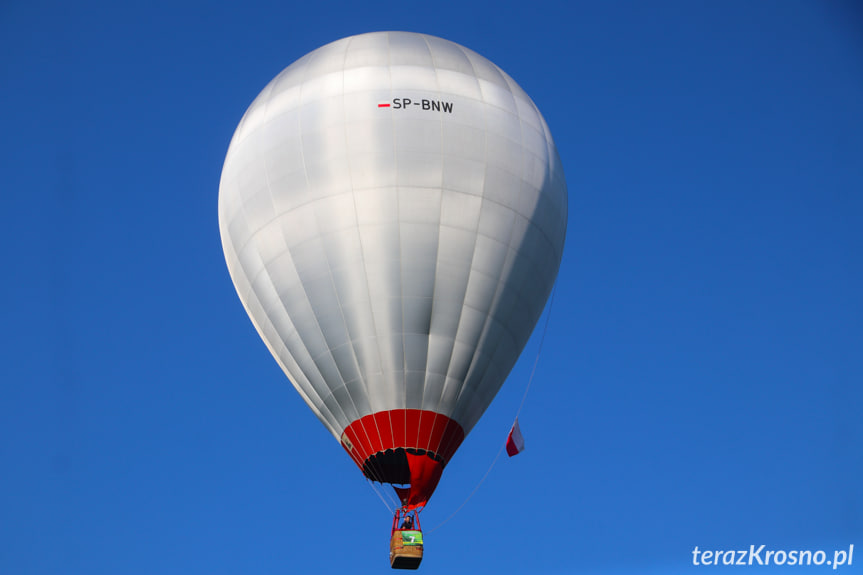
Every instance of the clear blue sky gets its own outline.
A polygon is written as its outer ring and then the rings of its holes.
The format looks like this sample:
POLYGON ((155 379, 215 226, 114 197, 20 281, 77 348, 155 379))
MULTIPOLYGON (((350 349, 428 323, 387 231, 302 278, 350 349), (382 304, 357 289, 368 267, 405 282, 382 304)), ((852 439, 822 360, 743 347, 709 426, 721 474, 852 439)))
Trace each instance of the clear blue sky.
MULTIPOLYGON (((0 164, 3 327, 0 372, 0 573, 15 575, 386 573, 390 515, 347 456, 297 396, 259 339, 236 296, 222 256, 216 210, 220 171, 231 135, 247 106, 270 79, 297 58, 326 43, 355 33, 392 29, 434 34, 468 46, 501 66, 533 97, 549 123, 566 169, 570 196, 569 232, 546 339, 521 420, 528 451, 499 463, 461 513, 428 537, 422 573, 829 573, 831 567, 693 567, 692 549, 826 549, 856 547, 854 566, 839 573, 863 573, 863 12, 855 1, 607 2, 63 2, 6 0, 0 6, 0 164)), ((452 460, 422 522, 427 531, 442 522, 476 486, 504 439, 525 387, 540 342, 536 333, 498 398, 452 460)))

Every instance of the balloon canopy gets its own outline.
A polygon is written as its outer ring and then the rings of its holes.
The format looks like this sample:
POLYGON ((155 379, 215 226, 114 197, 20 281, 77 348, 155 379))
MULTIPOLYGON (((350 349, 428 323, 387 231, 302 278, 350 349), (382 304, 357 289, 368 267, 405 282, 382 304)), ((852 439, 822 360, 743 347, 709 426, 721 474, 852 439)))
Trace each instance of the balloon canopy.
POLYGON ((484 57, 457 44, 428 35, 382 31, 345 38, 315 50, 292 64, 271 81, 248 108, 232 139, 223 168, 219 196, 219 221, 224 254, 237 292, 256 329, 302 398, 364 473, 374 481, 404 485, 396 491, 406 508, 423 507, 433 492, 445 466, 498 392, 539 319, 560 265, 567 223, 567 193, 561 162, 547 125, 532 100, 508 75, 484 57))

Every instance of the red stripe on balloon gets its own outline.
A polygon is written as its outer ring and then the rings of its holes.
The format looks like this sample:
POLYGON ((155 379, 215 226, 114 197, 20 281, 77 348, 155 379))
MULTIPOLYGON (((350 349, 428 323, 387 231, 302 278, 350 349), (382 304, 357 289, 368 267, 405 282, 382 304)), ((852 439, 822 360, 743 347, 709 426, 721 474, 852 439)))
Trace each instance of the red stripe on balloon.
POLYGON ((440 453, 441 442, 447 425, 448 419, 443 416, 436 414, 430 436, 428 447, 427 449, 436 453, 440 453))
POLYGON ((391 420, 390 416, 390 412, 379 412, 373 415, 381 440, 381 446, 389 445, 393 445, 393 437, 391 420))
POLYGON ((407 420, 406 410, 389 411, 391 420, 393 427, 393 445, 405 445, 407 437, 407 429, 408 425, 407 420))
POLYGON ((446 416, 432 411, 411 409, 402 409, 379 412, 365 416, 351 423, 345 430, 344 434, 352 443, 356 452, 365 460, 377 453, 392 449, 409 448, 431 451, 447 463, 465 438, 464 431, 460 424, 446 416))

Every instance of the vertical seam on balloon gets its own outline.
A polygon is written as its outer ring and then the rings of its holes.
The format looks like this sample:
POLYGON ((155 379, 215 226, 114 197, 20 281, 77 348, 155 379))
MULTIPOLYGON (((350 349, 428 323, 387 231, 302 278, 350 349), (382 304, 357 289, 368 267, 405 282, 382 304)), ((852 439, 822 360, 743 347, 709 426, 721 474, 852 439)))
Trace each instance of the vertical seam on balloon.
MULTIPOLYGON (((455 402, 456 406, 454 414, 458 412, 459 416, 463 415, 461 410, 467 412, 467 407, 473 407, 476 401, 470 401, 479 395, 474 393, 463 406, 461 403, 465 391, 468 387, 467 382, 473 375, 474 369, 480 356, 489 354, 476 353, 480 350, 480 345, 487 333, 487 331, 492 319, 492 310, 501 293, 502 279, 502 274, 503 268, 501 268, 498 277, 498 281, 493 295, 489 304, 489 311, 478 334, 474 352, 467 370, 465 374, 464 381, 455 402)), ((500 338, 495 343, 492 352, 487 361, 491 362, 500 344, 500 338)), ((510 228, 509 239, 507 243, 508 251, 512 243, 512 228, 510 228)), ((488 168, 488 148, 486 145, 486 175, 488 168)), ((485 192, 482 201, 487 202, 498 203, 485 197, 485 192)), ((480 90, 484 104, 491 106, 493 104, 487 103, 484 96, 480 90)), ((482 382, 487 378, 481 377, 478 387, 482 388, 482 382)), ((475 418, 468 418, 466 413, 463 414, 468 423, 475 418)), ((518 215, 516 212, 507 206, 503 206, 510 210, 517 217, 518 215)), ((523 134, 520 123, 519 124, 522 140, 522 148, 523 146, 523 134)), ((486 123, 485 133, 487 139, 488 131, 488 127, 486 123)), ((504 330, 509 332, 508 328, 503 324, 501 324, 504 330)), ((511 88, 508 83, 507 86, 511 94, 511 88)), ((520 115, 516 113, 516 117, 520 120, 520 115)), ((510 337, 517 341, 510 332, 510 337)), ((470 268, 473 269, 473 262, 470 268)), ((484 182, 484 192, 485 190, 485 180, 484 182)), ((471 423, 468 427, 472 427, 471 423)))
MULTIPOLYGON (((293 387, 298 391, 305 402, 325 425, 333 435, 337 435, 335 430, 339 427, 337 416, 326 405, 323 398, 311 383, 305 373, 302 374, 307 381, 309 390, 318 400, 320 404, 320 409, 311 401, 308 393, 304 392, 296 380, 286 373, 293 387)), ((262 268, 249 283, 249 294, 254 296, 263 312, 264 307, 253 287, 254 283, 261 274, 266 274, 274 291, 279 295, 263 261, 262 268)), ((285 367, 278 353, 274 353, 273 347, 266 338, 262 338, 266 346, 285 373, 285 367)), ((267 190, 272 199, 272 194, 266 163, 264 160, 264 168, 267 190)), ((266 117, 273 88, 271 88, 264 106, 264 116, 266 117)), ((262 226, 254 233, 250 234, 242 249, 246 247, 249 243, 263 228, 262 226)), ((252 322, 260 334, 264 333, 256 318, 252 317, 252 322)), ((265 313, 264 317, 272 328, 274 333, 279 334, 273 323, 265 313)), ((244 206, 241 202, 240 207, 244 217, 246 217, 246 211, 244 206)), ((277 298, 287 316, 288 315, 281 298, 277 298)), ((293 359, 293 355, 282 342, 288 355, 293 359)), ((273 218, 263 226, 265 227, 277 218, 273 218)), ((291 320, 292 327, 296 327, 291 320)))
MULTIPOLYGON (((392 124, 392 131, 394 151, 394 157, 396 180, 396 199, 395 197, 396 206, 398 237, 397 236, 399 295, 399 299, 401 310, 400 318, 401 326, 400 332, 402 353, 402 382, 404 389, 404 403, 403 408, 407 410, 407 366, 405 328, 404 320, 405 312, 404 306, 405 302, 404 292, 402 240, 401 242, 402 227, 399 215, 400 214, 401 204, 399 198, 401 190, 397 138, 395 127, 395 119, 392 124)), ((388 46, 387 54, 388 60, 388 67, 391 75, 392 61, 392 47, 390 42, 391 38, 390 33, 387 34, 388 46)))
MULTIPOLYGON (((328 274, 339 310, 343 326, 348 340, 346 345, 350 347, 355 365, 359 374, 359 366, 354 353, 349 330, 338 288, 334 279, 332 268, 326 248, 324 245, 324 257, 326 261, 328 274)), ((329 348, 329 342, 327 342, 329 353, 340 376, 342 385, 330 390, 331 394, 335 394, 336 389, 340 387, 345 387, 345 391, 349 398, 357 419, 359 419, 363 416, 357 408, 357 404, 347 386, 347 381, 338 364, 335 359, 332 348, 329 348)), ((342 66, 342 96, 343 114, 345 101, 344 88, 344 67, 351 38, 349 38, 346 43, 342 66)), ((346 122, 343 123, 345 141, 347 144, 347 137, 346 122)), ((352 419, 345 414, 347 421, 345 427, 349 426, 352 419)), ((324 235, 322 232, 320 236, 323 244, 324 235)), ((326 342, 326 337, 321 330, 325 340, 326 342)), ((319 203, 324 200, 318 200, 319 203)), ((317 219, 317 211, 315 215, 317 219)), ((343 407, 339 404, 339 408, 343 407)))
MULTIPOLYGON (((401 187, 399 183, 399 171, 398 150, 394 118, 391 123, 391 132, 393 144, 393 151, 395 178, 395 197, 397 220, 396 226, 397 232, 397 246, 398 254, 396 260, 398 263, 399 300, 401 311, 400 317, 401 327, 400 333, 402 354, 402 382, 404 393, 404 404, 396 407, 407 410, 407 369, 404 320, 404 293, 402 275, 402 254, 401 237, 402 227, 398 217, 400 211, 399 194, 401 187)), ((390 75, 390 87, 392 91, 392 55, 391 36, 389 31, 386 35, 387 39, 387 68, 390 75)), ((407 426, 405 426, 405 435, 407 438, 407 426)))
MULTIPOLYGON (((532 322, 533 325, 530 331, 526 336, 524 343, 521 344, 521 348, 526 344, 536 324, 540 317, 545 306, 543 303, 543 306, 538 309, 532 322)), ((517 347, 519 346, 519 340, 509 327, 505 324, 501 323, 502 328, 509 336, 517 347)), ((489 361, 493 362, 496 355, 501 344, 502 338, 496 342, 496 343, 489 357, 489 361)), ((509 248, 515 253, 515 257, 518 257, 521 252, 526 259, 527 255, 517 249, 513 248, 511 238, 509 248)), ((517 218, 525 219, 527 229, 531 226, 531 221, 516 213, 517 218)), ((516 295, 521 297, 521 299, 527 303, 521 291, 515 291, 516 295)), ((489 374, 486 372, 480 381, 486 381, 489 374)), ((512 359, 512 365, 510 368, 516 363, 518 356, 512 359)), ((547 293, 544 299, 543 297, 543 301, 547 301, 548 295, 547 293)), ((475 403, 477 398, 481 396, 477 395, 473 398, 475 403)), ((477 388, 482 389, 482 382, 477 388)), ((535 310, 527 310, 530 312, 535 310)), ((504 283, 501 280, 501 285, 504 283)))
MULTIPOLYGON (((396 220, 398 223, 398 193, 399 189, 398 182, 398 158, 395 129, 395 119, 390 111, 390 127, 393 145, 393 157, 395 181, 396 209, 396 220)), ((387 46, 387 70, 390 82, 390 91, 392 94, 392 61, 391 54, 390 33, 386 32, 387 46)), ((401 293, 401 232, 400 225, 397 224, 398 246, 399 253, 398 257, 399 267, 399 285, 401 293)), ((402 309, 401 317, 402 329, 402 354, 403 368, 405 367, 404 348, 404 321, 403 296, 400 292, 402 309)), ((393 408, 396 407, 406 407, 406 374, 403 374, 403 381, 405 385, 405 406, 399 406, 392 405, 387 407, 393 408)), ((381 365, 382 380, 386 378, 384 371, 385 367, 382 360, 381 365)), ((407 431, 407 426, 405 423, 405 434, 407 431)), ((389 424, 392 426, 392 419, 389 424)))
MULTIPOLYGON (((450 369, 458 341, 459 328, 461 327, 465 305, 463 297, 459 314, 458 321, 453 339, 453 344, 449 359, 446 363, 444 377, 444 381, 438 401, 438 408, 443 409, 441 404, 449 380, 458 381, 460 378, 450 377, 450 369)), ((476 253, 476 240, 479 234, 479 230, 482 211, 482 202, 485 201, 483 192, 480 195, 480 208, 474 232, 474 240, 472 248, 471 263, 468 267, 468 277, 465 286, 465 297, 469 288, 472 269, 472 263, 476 253)), ((476 69, 465 48, 457 44, 455 44, 472 70, 474 79, 481 99, 482 93, 478 78, 476 69)), ((483 152, 485 156, 484 169, 487 164, 487 150, 486 131, 484 128, 484 147, 483 152)), ((451 418, 458 403, 458 395, 449 410, 446 410, 451 418)), ((465 384, 465 378, 461 378, 459 384, 459 396, 465 384)), ((485 170, 483 176, 483 191, 485 183, 485 170)))
MULTIPOLYGON (((368 282, 368 269, 365 260, 365 251, 362 240, 362 235, 359 231, 359 223, 356 229, 359 237, 363 268, 366 276, 366 293, 369 297, 367 302, 372 315, 372 321, 374 324, 374 313, 371 304, 370 288, 368 282)), ((366 385, 367 394, 369 403, 369 414, 363 414, 358 420, 363 431, 370 442, 369 432, 365 424, 365 415, 370 415, 375 413, 375 407, 372 405, 373 399, 368 391, 368 386, 366 385)), ((380 356, 380 349, 377 337, 374 337, 380 365, 383 366, 383 362, 380 356)), ((356 214, 356 203, 355 190, 353 190, 355 212, 356 214)), ((380 438, 380 433, 376 426, 375 431, 380 438)), ((361 373, 361 377, 365 378, 365 374, 361 373)), ((376 331, 374 336, 377 336, 376 331)))
MULTIPOLYGON (((479 418, 468 417, 467 413, 474 409, 477 404, 481 406, 484 401, 481 393, 488 384, 491 376, 495 379, 502 379, 497 374, 484 369, 475 388, 476 392, 468 399, 464 407, 466 412, 465 418, 468 422, 479 418)), ((498 284, 489 307, 489 312, 484 323, 477 342, 477 349, 479 349, 479 343, 487 332, 492 320, 492 308, 501 293, 504 280, 501 268, 501 275, 498 276, 498 284)), ((505 74, 501 73, 502 78, 506 84, 510 97, 512 98, 516 113, 515 115, 518 120, 518 124, 520 136, 520 146, 523 152, 525 149, 525 141, 523 121, 513 92, 512 87, 505 74)), ((486 360, 489 364, 493 363, 501 344, 503 337, 498 337, 489 353, 486 360)), ((519 341, 505 322, 500 322, 501 327, 509 336, 517 348, 519 341)), ((474 367, 482 354, 475 353, 468 368, 466 379, 473 374, 474 367)), ((518 178, 520 182, 524 183, 524 164, 519 165, 519 171, 518 178)), ((510 231, 509 241, 507 245, 508 249, 512 249, 513 235, 514 225, 510 231)), ((515 218, 521 217, 517 210, 512 210, 515 218)), ((505 376, 499 383, 497 387, 499 389, 505 381, 505 376)), ((528 227, 533 223, 526 218, 528 227)), ((518 256, 518 250, 514 250, 516 259, 518 256)), ((458 404, 461 400, 461 393, 457 399, 458 404)), ((516 295, 521 294, 517 290, 516 295)), ((518 357, 516 356, 513 366, 518 357)), ((505 266, 506 260, 503 261, 505 266)))
MULTIPOLYGON (((443 174, 444 138, 443 134, 444 128, 443 113, 439 113, 440 128, 439 151, 441 161, 440 184, 440 205, 438 215, 438 234, 435 249, 435 268, 428 322, 429 327, 427 335, 423 385, 419 405, 420 410, 424 409, 425 393, 429 380, 429 356, 432 344, 431 333, 431 325, 435 309, 435 297, 437 289, 438 272, 440 261, 440 238, 441 238, 444 195, 443 174)), ((435 74, 435 85, 439 96, 441 91, 437 73, 438 69, 433 51, 430 43, 425 35, 420 36, 426 44, 435 74)))
MULTIPOLYGON (((381 383, 383 382, 384 376, 384 364, 380 349, 381 341, 375 325, 374 314, 374 307, 371 300, 371 289, 369 281, 369 269, 366 260, 366 250, 360 230, 359 220, 357 217, 357 231, 360 244, 361 258, 366 284, 366 291, 368 308, 371 314, 374 337, 373 338, 380 368, 381 383)), ((366 387, 369 404, 370 415, 376 412, 376 408, 373 404, 378 400, 369 392, 368 381, 366 387)), ((357 214, 357 205, 356 196, 357 192, 352 183, 351 186, 355 214, 357 214)), ((361 417, 359 421, 364 432, 368 437, 369 433, 365 425, 364 417, 361 417)), ((375 421, 375 432, 380 438, 380 432, 375 421)))
MULTIPOLYGON (((545 230, 531 219, 523 216, 516 211, 513 210, 515 217, 524 219, 526 223, 526 230, 535 229, 551 248, 557 257, 559 267, 560 257, 562 250, 558 251, 555 247, 554 243, 545 230)), ((548 134, 543 133, 545 142, 546 160, 545 169, 547 173, 555 159, 556 150, 548 134)), ((519 339, 505 323, 500 323, 503 329, 517 347, 519 346, 519 339)), ((502 339, 498 339, 488 358, 489 363, 493 363, 496 356, 501 345, 502 339)), ((508 246, 514 252, 517 259, 520 253, 522 257, 528 257, 527 253, 515 248, 512 244, 513 239, 511 235, 508 246)), ((486 388, 485 382, 489 381, 490 373, 486 372, 482 377, 477 387, 478 391, 486 388)), ((524 123, 520 113, 518 115, 522 142, 520 143, 524 149, 524 123)), ((522 289, 515 291, 515 295, 523 301, 527 302, 522 289)), ((470 404, 475 405, 481 396, 477 393, 466 405, 470 404)), ((534 326, 541 316, 545 305, 538 310, 536 318, 533 322, 534 326)), ((531 101, 530 103, 533 107, 542 122, 542 116, 531 101)), ((524 171, 522 167, 522 172, 520 179, 524 182, 524 171)), ((550 293, 554 283, 553 279, 548 291, 550 293)), ((534 265, 538 263, 535 259, 529 258, 534 265)), ((508 81, 506 85, 510 86, 510 93, 512 93, 512 89, 511 85, 508 81)), ((512 362, 513 366, 518 358, 516 357, 512 362)), ((549 298, 547 292, 545 299, 549 298)), ((485 331, 486 327, 485 325, 482 330, 485 331)), ((470 368, 473 369, 473 361, 470 368)), ((546 131, 548 130, 543 121, 546 131)), ((505 81, 508 78, 504 76, 505 81)), ((530 334, 527 335, 529 340, 530 334)), ((528 342, 525 339, 525 344, 528 342)), ((495 295, 497 297, 497 290, 495 295)), ((530 330, 532 334, 533 329, 530 330)), ((538 191, 541 192, 542 188, 538 191)))
MULTIPOLYGON (((269 125, 270 113, 270 104, 272 101, 273 93, 278 82, 272 82, 264 104, 263 137, 265 143, 270 131, 267 127, 269 125)), ((274 221, 278 220, 280 216, 276 212, 276 204, 272 189, 271 180, 268 166, 265 155, 263 163, 264 172, 267 190, 274 209, 274 218, 259 229, 259 232, 274 221)), ((294 363, 297 363, 292 354, 285 344, 286 338, 273 326, 275 332, 279 334, 280 342, 287 353, 294 361, 294 363)), ((287 317, 293 331, 297 331, 295 323, 291 319, 286 308, 280 298, 278 298, 285 316, 287 317)), ((266 262, 263 262, 261 273, 267 273, 270 282, 273 286, 274 291, 278 297, 278 291, 266 266, 266 262)), ((307 394, 300 389, 298 385, 294 384, 294 378, 288 375, 289 380, 300 393, 308 406, 309 403, 307 394)), ((315 393, 323 407, 327 408, 323 400, 308 380, 307 384, 311 390, 315 393)), ((285 367, 277 354, 273 353, 278 362, 285 372, 285 367)), ((280 234, 283 240, 287 250, 287 242, 284 237, 284 233, 280 229, 280 234)), ((330 431, 335 434, 335 430, 330 424, 326 427, 330 427, 330 431)), ((330 417, 335 418, 335 415, 330 412, 330 417)), ((312 409, 321 415, 318 409, 312 409)), ((269 343, 265 342, 268 348, 270 347, 269 343)), ((266 313, 265 315, 269 321, 269 317, 266 313)), ((255 233, 251 236, 254 237, 255 233)), ((273 351, 271 348, 271 354, 273 351)))
MULTIPOLYGON (((506 258, 505 258, 499 273, 496 287, 488 307, 488 311, 485 319, 477 337, 475 353, 472 357, 465 375, 465 382, 473 377, 474 368, 480 355, 489 355, 483 354, 480 348, 482 343, 487 335, 487 331, 494 315, 493 313, 502 293, 503 279, 503 271, 506 265, 506 258)), ((456 399, 456 403, 459 408, 464 408, 465 413, 459 412, 459 415, 463 415, 463 420, 471 427, 470 422, 476 419, 467 415, 467 406, 471 404, 469 399, 463 406, 461 404, 465 389, 468 387, 465 383, 456 399)), ((510 246, 512 239, 512 227, 510 230, 510 239, 507 245, 509 251, 510 246)), ((493 354, 487 359, 490 363, 493 354)), ((496 341, 494 349, 500 344, 496 341)), ((482 381, 482 377, 480 377, 480 382, 482 381)))
MULTIPOLYGON (((300 143, 300 152, 303 169, 303 173, 305 180, 307 189, 311 190, 308 173, 308 167, 306 159, 304 143, 304 133, 302 123, 302 114, 298 114, 297 121, 300 143)), ((307 63, 303 71, 302 79, 299 84, 298 109, 302 109, 305 103, 303 99, 303 93, 307 78, 310 63, 307 63)), ((333 390, 327 383, 314 356, 309 353, 312 363, 315 367, 329 392, 328 396, 333 394, 333 390)), ((312 315, 314 315, 314 308, 305 285, 300 277, 300 285, 305 296, 306 302, 312 311, 312 315)), ((349 419, 339 405, 346 423, 343 426, 338 422, 336 414, 327 408, 336 420, 336 428, 342 427, 342 432, 350 423, 349 419)), ((319 323, 315 322, 315 326, 326 344, 329 352, 329 345, 319 323)), ((316 392, 323 406, 326 407, 325 398, 316 392)), ((293 261, 293 254, 290 247, 286 242, 287 250, 293 261)), ((303 205, 309 205, 313 210, 315 201, 310 201, 303 205)), ((316 219, 315 224, 318 229, 318 237, 321 238, 320 229, 316 219)), ((297 334, 301 341, 304 340, 298 329, 297 334)), ((324 255, 326 258, 326 251, 324 247, 324 255)), ((336 363, 334 357, 332 362, 336 363)), ((309 62, 313 59, 309 57, 309 62)))
MULTIPOLYGON (((369 281, 369 272, 365 256, 365 248, 360 231, 359 221, 357 218, 357 230, 360 241, 361 252, 363 268, 365 272, 366 282, 366 288, 368 296, 368 302, 369 308, 372 314, 372 323, 375 325, 375 320, 374 307, 371 300, 371 291, 369 281)), ((384 372, 385 368, 380 348, 381 340, 375 326, 374 339, 379 361, 380 369, 381 383, 383 383, 385 377, 384 372)), ((376 408, 373 404, 377 398, 373 398, 367 391, 369 402, 370 415, 376 413, 376 408)), ((369 433, 363 417, 359 420, 364 432, 368 438, 369 433)), ((354 203, 355 213, 356 215, 356 191, 352 182, 351 187, 354 203)), ((382 443, 382 438, 376 422, 372 416, 372 420, 375 426, 375 431, 382 443)))
MULTIPOLYGON (((485 185, 488 180, 488 115, 485 107, 490 105, 485 99, 479 80, 479 75, 468 53, 461 47, 464 55, 470 65, 476 79, 481 102, 483 106, 483 126, 484 146, 483 179, 480 208, 480 216, 477 222, 476 238, 474 244, 474 248, 469 269, 469 277, 473 275, 474 267, 474 261, 476 257, 476 247, 481 233, 480 228, 482 217, 482 206, 487 202, 485 185)), ((452 414, 457 414, 459 403, 467 384, 476 355, 482 335, 489 316, 487 315, 485 320, 476 340, 473 344, 474 352, 471 357, 471 361, 462 378, 458 393, 453 403, 452 414)), ((461 318, 465 307, 469 307, 463 302, 459 325, 456 330, 456 337, 454 341, 458 342, 458 336, 462 326, 461 318)), ((470 284, 470 280, 468 280, 468 290, 470 284)), ((467 288, 464 296, 467 297, 467 288)))
POLYGON ((431 412, 435 415, 432 420, 432 424, 430 428, 428 440, 427 440, 425 449, 432 452, 437 453, 439 448, 439 444, 432 449, 431 443, 434 436, 434 432, 436 423, 439 416, 439 414, 435 412, 431 412))
MULTIPOLYGON (((381 380, 383 380, 383 367, 384 363, 381 355, 380 342, 377 331, 375 327, 374 314, 374 307, 371 300, 371 289, 369 281, 369 269, 366 260, 366 248, 364 244, 359 222, 356 197, 357 191, 351 180, 351 192, 354 209, 354 213, 357 218, 356 228, 360 249, 360 258, 365 279, 365 291, 366 298, 365 303, 372 319, 373 336, 370 344, 374 343, 374 346, 380 368, 381 380)), ((376 408, 373 404, 375 403, 377 398, 372 396, 369 386, 370 382, 366 380, 367 374, 359 369, 366 393, 369 411, 369 414, 362 414, 358 421, 368 439, 369 432, 366 428, 364 420, 365 415, 369 415, 375 413, 376 408)), ((353 345, 353 340, 351 340, 355 358, 356 358, 356 350, 353 345)), ((380 438, 380 433, 376 426, 375 431, 380 438)), ((350 154, 348 154, 348 160, 350 163, 350 154)))
MULTIPOLYGON (((466 416, 462 417, 461 409, 467 407, 461 405, 462 398, 467 387, 468 380, 473 377, 473 369, 481 352, 480 348, 492 319, 495 304, 499 297, 501 292, 503 269, 506 263, 505 258, 498 275, 498 281, 488 307, 488 312, 475 342, 474 352, 464 376, 464 380, 455 401, 454 414, 458 414, 464 421, 469 422, 473 419, 466 416)), ((485 175, 483 185, 483 193, 482 202, 493 201, 486 198, 486 188, 488 169, 488 116, 484 115, 484 123, 486 139, 485 158, 485 175)), ((512 244, 513 229, 511 225, 509 231, 508 247, 512 244)), ((484 104, 489 105, 484 96, 481 92, 484 104)), ((473 261, 470 267, 473 271, 473 261)), ((469 423, 468 428, 473 426, 469 423)), ((478 231, 478 236, 482 234, 478 231)))
MULTIPOLYGON (((359 225, 356 200, 356 192, 353 181, 353 172, 351 162, 351 155, 348 150, 347 156, 348 168, 350 176, 351 199, 353 206, 353 212, 355 220, 355 229, 359 243, 360 251, 360 259, 365 279, 367 302, 370 313, 371 307, 367 274, 365 263, 365 255, 363 250, 362 239, 359 229, 359 225)), ((361 368, 357 352, 352 335, 347 325, 347 321, 343 314, 346 330, 348 334, 350 347, 360 378, 361 385, 366 397, 366 401, 370 414, 372 411, 368 383, 366 380, 366 375, 361 368)), ((348 52, 351 44, 355 36, 351 36, 348 41, 345 51, 345 60, 343 64, 343 103, 346 96, 344 85, 344 76, 348 52)), ((346 145, 348 140, 347 118, 346 116, 344 125, 345 131, 345 137, 346 145)), ((360 419, 366 414, 357 410, 360 419)))

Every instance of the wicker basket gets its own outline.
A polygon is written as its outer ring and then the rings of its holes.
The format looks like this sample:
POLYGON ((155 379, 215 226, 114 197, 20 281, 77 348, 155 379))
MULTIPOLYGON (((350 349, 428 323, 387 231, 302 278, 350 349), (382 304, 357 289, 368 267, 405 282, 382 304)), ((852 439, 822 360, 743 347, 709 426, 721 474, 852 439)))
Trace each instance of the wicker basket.
POLYGON ((392 533, 390 545, 390 560, 392 569, 418 569, 423 555, 423 540, 421 531, 411 530, 397 530, 392 533))

